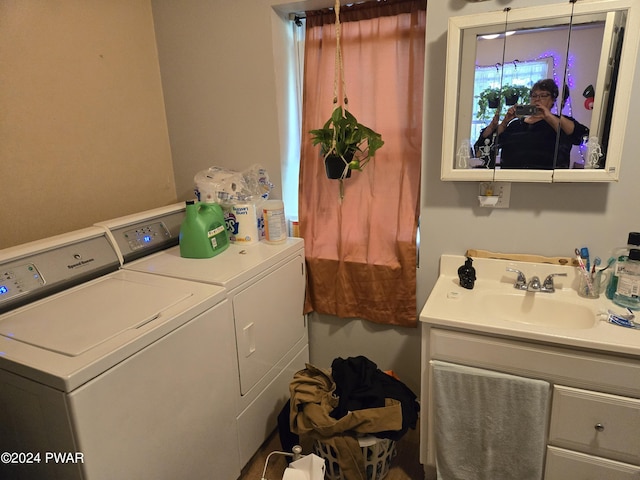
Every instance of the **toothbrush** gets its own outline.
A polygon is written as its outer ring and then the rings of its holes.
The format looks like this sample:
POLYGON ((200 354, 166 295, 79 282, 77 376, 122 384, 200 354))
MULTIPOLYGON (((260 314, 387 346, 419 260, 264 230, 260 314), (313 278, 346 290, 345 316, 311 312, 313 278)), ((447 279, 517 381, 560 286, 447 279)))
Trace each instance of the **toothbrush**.
POLYGON ((595 257, 591 272, 592 277, 595 273, 597 267, 601 264, 601 260, 600 257, 595 257))
POLYGON ((615 257, 612 257, 607 261, 607 265, 599 270, 601 272, 609 268, 615 263, 616 259, 615 257))
POLYGON ((590 270, 590 256, 589 251, 587 247, 583 247, 580 249, 579 256, 584 260, 582 261, 586 261, 586 267, 585 267, 588 273, 590 270))
POLYGON ((580 270, 586 281, 589 292, 593 292, 593 285, 588 270, 587 270, 582 258, 580 254, 580 250, 576 247, 575 252, 580 270))

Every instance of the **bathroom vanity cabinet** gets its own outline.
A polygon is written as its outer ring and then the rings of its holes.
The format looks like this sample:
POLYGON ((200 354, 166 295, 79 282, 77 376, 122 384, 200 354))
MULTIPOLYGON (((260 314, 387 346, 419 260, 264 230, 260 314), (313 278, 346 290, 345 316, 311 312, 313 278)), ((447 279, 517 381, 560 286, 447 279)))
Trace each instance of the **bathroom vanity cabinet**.
MULTIPOLYGON (((547 426, 544 480, 583 480, 599 478, 610 480, 640 480, 640 331, 618 327, 596 320, 592 328, 575 329, 502 322, 476 308, 466 322, 459 301, 473 304, 475 295, 484 295, 495 287, 483 285, 483 277, 480 273, 476 291, 466 291, 457 285, 458 280, 451 269, 465 258, 459 257, 453 262, 441 261, 441 275, 421 314, 422 330, 422 357, 421 400, 424 412, 421 416, 421 463, 425 466, 426 478, 433 478, 437 448, 434 425, 440 422, 434 404, 432 360, 545 381, 551 385, 551 403, 548 418, 540 418, 547 426)), ((491 268, 483 268, 476 262, 479 271, 491 276, 491 268)), ((460 397, 460 408, 469 408, 469 402, 460 397)), ((512 281, 507 275, 495 285, 512 281)), ((526 272, 532 266, 514 265, 526 272)), ((573 284, 573 279, 567 278, 564 289, 573 284)), ((546 269, 557 270, 555 266, 546 265, 546 269)), ((499 295, 509 295, 510 290, 505 290, 499 295)), ((495 272, 504 272, 503 264, 495 272)))
POLYGON ((425 323, 423 330, 422 404, 427 406, 427 415, 421 416, 421 463, 434 466, 436 448, 433 431, 434 414, 432 394, 430 387, 431 371, 429 360, 438 360, 548 381, 553 385, 551 417, 540 421, 549 422, 548 445, 544 480, 603 478, 611 480, 628 480, 640 478, 640 373, 640 359, 636 359, 522 341, 517 339, 493 337, 472 332, 452 330, 425 323))

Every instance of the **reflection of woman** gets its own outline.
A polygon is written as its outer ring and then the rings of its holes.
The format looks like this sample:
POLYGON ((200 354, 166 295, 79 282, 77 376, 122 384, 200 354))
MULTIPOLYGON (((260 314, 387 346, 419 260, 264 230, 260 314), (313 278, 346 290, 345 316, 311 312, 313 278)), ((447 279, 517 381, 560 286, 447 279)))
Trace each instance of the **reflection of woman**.
POLYGON ((537 111, 532 115, 524 117, 516 117, 515 106, 510 107, 501 123, 496 115, 488 126, 481 131, 480 137, 476 143, 476 147, 483 145, 487 139, 497 133, 497 148, 501 150, 500 168, 517 168, 540 169, 569 168, 571 145, 579 145, 589 134, 589 129, 571 117, 554 115, 550 110, 553 106, 558 96, 558 87, 552 79, 545 79, 535 83, 531 90, 531 104, 537 106, 537 111), (558 126, 560 127, 557 157, 554 167, 554 156, 556 145, 558 126))

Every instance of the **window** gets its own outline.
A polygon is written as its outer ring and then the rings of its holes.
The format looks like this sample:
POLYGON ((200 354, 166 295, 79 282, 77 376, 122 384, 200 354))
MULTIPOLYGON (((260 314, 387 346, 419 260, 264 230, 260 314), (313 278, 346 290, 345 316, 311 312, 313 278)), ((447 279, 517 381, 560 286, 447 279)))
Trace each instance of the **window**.
POLYGON ((530 61, 522 62, 517 61, 504 64, 502 69, 500 64, 488 66, 476 66, 475 72, 474 89, 474 99, 472 119, 471 139, 476 139, 480 136, 480 131, 485 127, 488 120, 478 119, 478 104, 477 100, 481 92, 487 88, 498 88, 502 85, 511 85, 531 87, 538 80, 552 77, 554 72, 553 65, 554 60, 552 56, 530 61))
POLYGON ((307 12, 304 71, 303 141, 310 130, 322 126, 335 108, 332 98, 342 99, 348 96, 349 111, 363 123, 381 134, 385 144, 362 172, 357 172, 345 181, 327 179, 323 158, 318 147, 307 141, 301 142, 300 195, 299 201, 300 231, 305 240, 308 281, 307 310, 347 318, 360 318, 380 323, 415 327, 417 319, 415 305, 416 285, 416 233, 419 210, 426 6, 422 0, 390 0, 386 2, 368 2, 341 9, 341 51, 344 56, 344 70, 336 77, 336 37, 335 14, 325 11, 307 12))
POLYGON ((288 41, 289 49, 287 53, 288 61, 287 84, 291 86, 288 90, 289 97, 288 102, 289 108, 288 117, 287 153, 283 167, 283 183, 282 188, 283 200, 286 206, 286 212, 288 219, 298 219, 298 195, 301 135, 301 120, 303 79, 304 64, 305 18, 295 17, 295 20, 289 23, 288 41))

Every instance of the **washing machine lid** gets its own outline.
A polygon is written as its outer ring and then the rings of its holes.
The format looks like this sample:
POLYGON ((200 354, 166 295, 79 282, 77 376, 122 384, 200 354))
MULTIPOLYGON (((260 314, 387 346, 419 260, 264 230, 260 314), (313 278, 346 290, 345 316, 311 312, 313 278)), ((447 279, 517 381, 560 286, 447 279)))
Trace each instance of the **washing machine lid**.
POLYGON ((127 330, 137 328, 155 319, 171 306, 190 297, 189 293, 174 290, 170 288, 143 284, 116 277, 108 277, 75 290, 71 293, 47 299, 8 315, 0 321, 0 334, 8 338, 43 349, 74 357, 80 355, 127 330))
POLYGON ((91 227, 0 250, 0 314, 34 302, 40 299, 118 270, 120 264, 116 251, 108 239, 105 231, 96 227, 91 227))
POLYGON ((124 269, 151 273, 223 286, 230 291, 255 277, 259 273, 264 272, 297 252, 302 252, 304 243, 301 238, 288 238, 284 243, 274 245, 261 242, 251 245, 230 244, 226 250, 216 256, 206 259, 198 259, 182 258, 179 251, 179 247, 174 247, 130 263, 125 263, 124 269))
POLYGON ((62 391, 71 392, 208 310, 226 302, 226 292, 222 287, 136 272, 120 270, 0 315, 0 368, 62 391))

